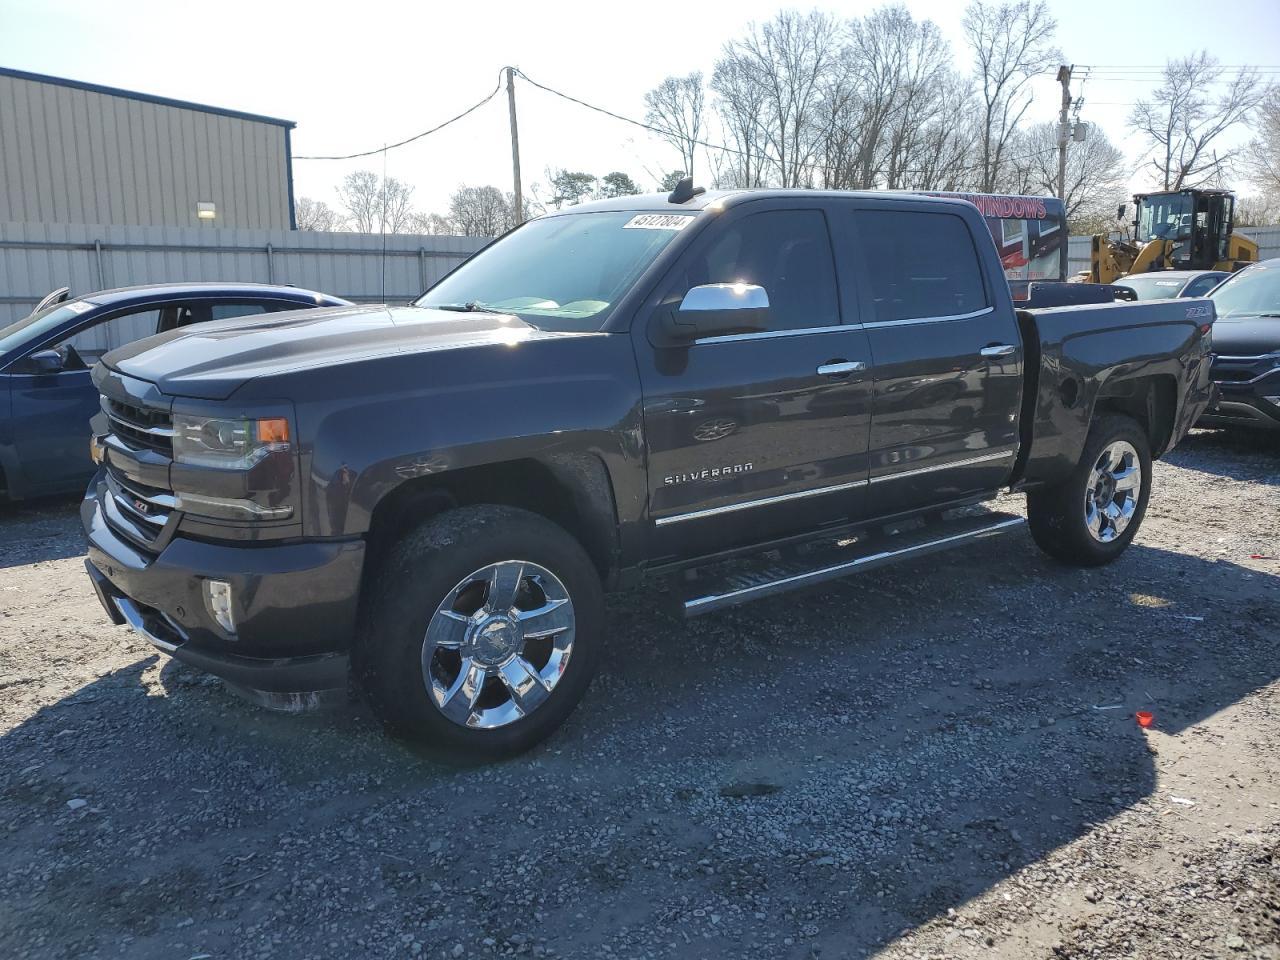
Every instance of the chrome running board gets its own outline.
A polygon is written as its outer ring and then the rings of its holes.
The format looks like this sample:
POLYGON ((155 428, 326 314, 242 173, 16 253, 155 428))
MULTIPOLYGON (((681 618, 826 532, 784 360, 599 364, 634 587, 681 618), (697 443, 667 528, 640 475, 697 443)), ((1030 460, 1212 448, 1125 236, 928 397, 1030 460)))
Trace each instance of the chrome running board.
POLYGON ((961 546, 982 539, 1011 532, 1025 525, 1024 517, 1006 513, 982 512, 864 536, 808 546, 785 558, 768 553, 753 566, 751 560, 730 561, 696 572, 686 585, 689 595, 679 603, 687 618, 768 596, 810 586, 890 564, 961 546))

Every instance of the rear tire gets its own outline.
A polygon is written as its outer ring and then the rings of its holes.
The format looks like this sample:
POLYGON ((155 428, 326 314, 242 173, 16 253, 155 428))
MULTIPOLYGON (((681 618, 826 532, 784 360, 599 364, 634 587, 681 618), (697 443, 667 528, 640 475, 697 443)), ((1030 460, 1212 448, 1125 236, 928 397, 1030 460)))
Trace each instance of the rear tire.
POLYGON ((531 511, 487 504, 447 511, 423 523, 393 546, 370 584, 354 655, 354 674, 372 709, 392 734, 421 741, 437 757, 456 764, 486 762, 519 754, 545 739, 566 719, 584 695, 599 660, 603 618, 603 591, 597 570, 579 543, 563 529, 531 511))
POLYGON ((1151 455, 1147 434, 1133 418, 1120 414, 1104 414, 1093 423, 1080 461, 1065 481, 1051 488, 1034 491, 1028 495, 1028 519, 1033 539, 1044 552, 1067 564, 1078 566, 1099 566, 1115 560, 1133 540, 1145 514, 1151 487, 1151 455))

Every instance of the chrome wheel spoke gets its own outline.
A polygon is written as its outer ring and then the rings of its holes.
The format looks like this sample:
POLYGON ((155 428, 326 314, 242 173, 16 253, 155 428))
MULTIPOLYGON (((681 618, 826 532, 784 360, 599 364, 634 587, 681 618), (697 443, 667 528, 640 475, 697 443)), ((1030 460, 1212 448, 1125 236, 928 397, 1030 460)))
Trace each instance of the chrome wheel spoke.
POLYGON ((1088 526, 1095 536, 1100 534, 1102 519, 1102 514, 1092 496, 1090 496, 1086 504, 1085 520, 1088 526))
POLYGON ((516 616, 525 639, 534 639, 554 636, 562 633, 571 628, 574 622, 572 607, 566 599, 550 600, 542 606, 528 611, 517 611, 516 616))
POLYGON ((445 694, 441 709, 444 714, 456 722, 466 725, 478 700, 487 675, 484 667, 469 659, 464 659, 454 684, 445 694))
POLYGON ((1136 463, 1130 465, 1125 469, 1116 472, 1113 476, 1115 482, 1116 490, 1121 491, 1135 490, 1141 486, 1141 469, 1136 463))
POLYGON ((470 618, 451 610, 440 610, 432 619, 428 626, 426 637, 427 644, 439 649, 455 650, 460 648, 465 638, 468 626, 472 623, 470 618))
POLYGON ((516 596, 524 577, 525 565, 519 561, 509 561, 493 565, 490 569, 485 607, 490 611, 508 611, 514 607, 516 596))
POLYGON ((535 709, 548 697, 550 692, 533 666, 518 655, 499 669, 499 677, 509 692, 512 700, 519 708, 522 714, 527 715, 535 709))

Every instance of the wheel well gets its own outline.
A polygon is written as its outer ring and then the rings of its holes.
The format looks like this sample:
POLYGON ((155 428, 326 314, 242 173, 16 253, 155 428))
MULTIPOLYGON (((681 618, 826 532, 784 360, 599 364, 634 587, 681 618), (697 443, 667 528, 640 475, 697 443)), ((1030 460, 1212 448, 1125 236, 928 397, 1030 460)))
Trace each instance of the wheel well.
POLYGON ((1095 405, 1095 416, 1104 412, 1122 413, 1136 419, 1147 434, 1153 458, 1158 458, 1167 448, 1173 431, 1176 412, 1176 380, 1170 375, 1155 375, 1105 383, 1095 405))
POLYGON ((606 582, 617 565, 618 543, 613 494, 603 462, 592 456, 574 456, 547 460, 526 459, 455 470, 439 475, 412 479, 398 486, 375 506, 367 536, 369 556, 374 567, 389 545, 403 533, 436 514, 455 507, 482 504, 497 504, 522 508, 538 514, 562 527, 579 541, 606 582))

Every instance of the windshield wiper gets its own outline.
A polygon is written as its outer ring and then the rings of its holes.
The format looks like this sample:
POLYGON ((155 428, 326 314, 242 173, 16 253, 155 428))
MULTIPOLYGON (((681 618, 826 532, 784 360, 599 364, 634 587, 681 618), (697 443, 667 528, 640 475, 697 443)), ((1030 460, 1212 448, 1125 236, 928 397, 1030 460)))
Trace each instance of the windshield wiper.
POLYGON ((483 302, 473 300, 462 304, 438 304, 426 305, 430 308, 455 312, 470 312, 493 313, 500 312, 490 309, 483 302))

